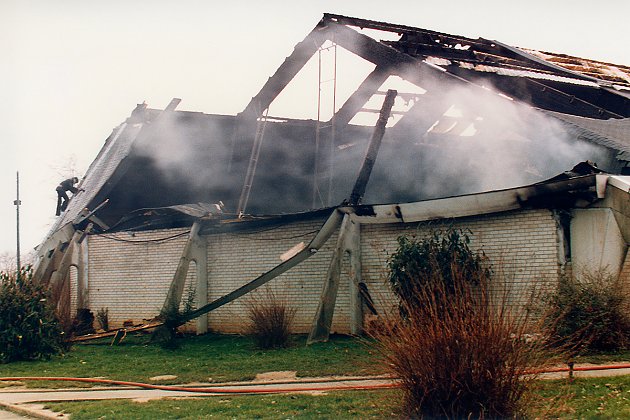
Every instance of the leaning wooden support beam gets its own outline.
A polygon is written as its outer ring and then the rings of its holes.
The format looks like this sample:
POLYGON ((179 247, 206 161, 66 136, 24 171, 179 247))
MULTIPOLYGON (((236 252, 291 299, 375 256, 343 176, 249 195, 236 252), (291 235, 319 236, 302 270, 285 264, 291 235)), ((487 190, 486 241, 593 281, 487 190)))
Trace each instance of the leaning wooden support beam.
POLYGON ((74 250, 76 244, 82 233, 81 231, 75 231, 71 239, 66 243, 60 244, 55 250, 52 258, 49 264, 43 271, 41 277, 38 278, 38 284, 39 284, 46 288, 57 288, 60 281, 67 273, 71 265, 77 265, 78 263, 74 250))
POLYGON ((178 311, 182 297, 185 283, 191 261, 193 261, 193 248, 198 245, 201 241, 198 234, 200 229, 200 221, 195 221, 192 226, 188 239, 183 250, 166 298, 160 314, 174 313, 178 311))
POLYGON ((71 224, 66 224, 52 235, 39 247, 37 256, 34 264, 33 283, 47 287, 47 283, 53 270, 53 267, 59 264, 60 260, 63 256, 63 252, 72 239, 76 231, 75 227, 71 224))
MULTIPOLYGON (((328 340, 333 316, 340 279, 342 258, 347 249, 345 241, 348 234, 348 224, 351 223, 350 218, 344 216, 335 250, 331 261, 318 307, 308 339, 307 344, 328 340)), ((397 94, 397 90, 388 90, 381 109, 380 114, 367 150, 365 158, 352 191, 349 202, 352 206, 360 203, 364 193, 377 157, 383 135, 397 94)))
POLYGON ((329 268, 319 304, 307 342, 309 344, 328 341, 332 324, 337 295, 341 279, 341 266, 344 255, 349 255, 350 265, 349 281, 350 303, 350 332, 354 335, 361 335, 363 328, 363 316, 361 290, 360 291, 361 275, 360 232, 360 225, 346 215, 343 220, 337 242, 329 268))
POLYGON ((328 340, 332 323, 341 274, 341 264, 343 259, 345 248, 345 240, 348 230, 348 225, 351 221, 348 215, 344 215, 337 241, 329 267, 318 307, 309 336, 307 340, 307 344, 326 341, 328 340))
POLYGON ((312 256, 320 249, 339 227, 344 217, 340 212, 334 210, 316 235, 306 247, 295 255, 267 272, 239 288, 192 312, 180 320, 180 325, 207 313, 235 300, 263 285, 277 277, 312 256))
POLYGON ((349 205, 355 205, 359 204, 365 192, 380 146, 382 138, 385 132, 386 124, 390 116, 391 110, 397 94, 397 90, 388 90, 380 112, 379 118, 377 122, 367 150, 365 158, 354 186, 350 198, 349 205))

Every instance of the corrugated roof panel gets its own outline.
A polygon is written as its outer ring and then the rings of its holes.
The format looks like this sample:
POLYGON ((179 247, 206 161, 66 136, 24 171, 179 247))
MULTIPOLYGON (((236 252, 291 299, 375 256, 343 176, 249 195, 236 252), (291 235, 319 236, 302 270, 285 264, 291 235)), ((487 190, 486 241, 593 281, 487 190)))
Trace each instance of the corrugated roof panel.
POLYGON ((630 118, 602 120, 582 117, 549 111, 546 111, 546 113, 568 124, 577 129, 581 137, 601 145, 618 150, 620 152, 618 158, 624 160, 629 160, 624 158, 630 155, 630 118))

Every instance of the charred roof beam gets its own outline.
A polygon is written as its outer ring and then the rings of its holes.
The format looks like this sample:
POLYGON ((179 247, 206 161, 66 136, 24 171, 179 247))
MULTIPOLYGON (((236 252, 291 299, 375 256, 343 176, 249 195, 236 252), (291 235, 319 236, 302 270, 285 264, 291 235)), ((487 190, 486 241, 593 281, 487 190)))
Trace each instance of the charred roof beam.
POLYGON ((377 66, 364 80, 361 84, 336 113, 329 123, 334 120, 336 133, 340 133, 388 78, 391 74, 391 69, 387 66, 377 66))
MULTIPOLYGON (((362 28, 378 30, 402 35, 400 41, 384 41, 388 44, 406 53, 405 48, 412 48, 414 44, 426 48, 446 50, 450 50, 454 58, 464 54, 470 56, 473 52, 495 55, 520 62, 529 62, 529 67, 534 66, 541 69, 549 69, 545 62, 538 62, 530 59, 529 55, 516 49, 506 48, 504 44, 494 41, 479 38, 475 39, 414 27, 332 14, 324 14, 322 25, 330 22, 362 28), (455 49, 458 44, 463 48, 469 45, 469 49, 455 49)), ((439 55, 444 58, 449 57, 439 55)))
POLYGON ((556 74, 583 80, 591 81, 597 83, 602 83, 603 81, 599 79, 579 73, 546 61, 519 49, 497 41, 488 41, 496 45, 497 50, 501 52, 504 55, 510 55, 528 63, 532 66, 534 66, 551 71, 556 74))
POLYGON ((602 108, 619 117, 630 117, 630 100, 621 95, 615 94, 606 89, 594 89, 588 86, 568 84, 562 82, 550 80, 540 80, 539 83, 561 91, 566 94, 602 108))
MULTIPOLYGON (((415 102, 402 118, 392 127, 391 131, 398 131, 402 133, 413 132, 420 136, 425 134, 430 127, 435 124, 437 120, 441 118, 444 113, 453 105, 447 95, 443 95, 443 91, 437 90, 428 91, 424 94, 420 96, 419 100, 415 102)), ((419 138, 413 138, 412 141, 417 141, 419 138)))
POLYGON ((422 35, 433 39, 437 39, 441 41, 446 40, 456 44, 469 44, 477 42, 474 39, 442 33, 404 25, 394 24, 372 20, 356 18, 340 15, 325 13, 321 23, 327 26, 330 22, 344 25, 355 26, 355 27, 378 30, 393 33, 404 34, 414 36, 422 35))
POLYGON ((458 49, 445 47, 440 44, 429 44, 401 41, 383 41, 383 43, 390 46, 406 54, 414 56, 422 55, 423 56, 435 56, 450 60, 456 60, 477 61, 477 60, 473 51, 469 49, 458 49))
POLYGON ((474 83, 484 80, 490 82, 492 86, 510 97, 514 97, 540 108, 584 117, 600 119, 617 118, 623 118, 622 115, 599 106, 544 83, 524 77, 518 77, 504 76, 493 73, 483 73, 454 65, 448 67, 448 71, 474 83))
POLYGON ((254 119, 260 116, 299 72, 324 43, 328 39, 327 34, 328 30, 319 23, 306 37, 306 38, 295 46, 293 52, 285 60, 273 75, 267 81, 257 95, 252 98, 240 115, 247 117, 254 119))
MULTIPOLYGON (((353 96, 343 106, 336 117, 336 127, 342 127, 349 122, 363 105, 365 101, 358 105, 376 83, 385 76, 385 69, 390 69, 389 75, 396 75, 419 86, 431 79, 444 80, 474 86, 468 81, 445 71, 437 66, 426 63, 385 44, 346 26, 351 25, 385 30, 387 24, 326 14, 322 20, 304 40, 296 45, 292 54, 287 58, 276 72, 266 83, 256 96, 252 99, 240 115, 255 118, 270 105, 324 43, 329 40, 377 66, 378 71, 373 72, 353 96)), ((401 25, 394 25, 389 31, 403 29, 401 25)), ((417 31, 417 28, 408 27, 407 31, 417 31)), ((479 88, 479 93, 488 94, 483 89, 479 88)))
POLYGON ((430 64, 392 48, 352 29, 334 22, 329 22, 328 27, 334 32, 335 42, 342 47, 362 58, 379 66, 391 68, 391 74, 400 77, 420 87, 424 85, 440 81, 457 83, 477 89, 478 93, 482 95, 490 94, 486 90, 457 75, 449 73, 445 70, 435 65, 430 64))

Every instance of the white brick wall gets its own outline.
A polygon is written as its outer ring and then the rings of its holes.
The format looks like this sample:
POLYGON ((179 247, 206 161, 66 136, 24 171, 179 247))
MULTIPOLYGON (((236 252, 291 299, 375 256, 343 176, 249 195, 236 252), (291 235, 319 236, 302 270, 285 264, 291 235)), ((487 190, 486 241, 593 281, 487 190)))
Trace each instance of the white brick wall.
POLYGON ((137 323, 146 318, 152 318, 158 314, 163 304, 187 237, 181 236, 171 240, 160 242, 147 242, 169 237, 187 231, 187 229, 172 229, 131 234, 123 233, 101 236, 90 236, 89 241, 88 279, 90 308, 94 313, 101 308, 109 308, 110 326, 119 326, 124 321, 130 319, 137 323))
MULTIPOLYGON (((549 210, 529 210, 502 213, 494 215, 462 218, 452 222, 440 222, 405 224, 363 225, 361 229, 362 276, 378 306, 392 301, 386 282, 386 259, 396 248, 396 240, 399 235, 424 235, 433 228, 452 226, 457 229, 469 229, 472 249, 482 249, 503 277, 507 279, 515 303, 522 303, 529 288, 549 285, 557 281, 558 265, 558 250, 555 220, 549 210)), ((187 237, 183 236, 165 242, 118 242, 111 237, 133 241, 146 241, 169 237, 187 230, 176 229, 137 233, 133 237, 126 233, 103 236, 91 236, 89 246, 89 296, 91 309, 109 308, 110 324, 117 326, 128 318, 136 322, 155 316, 162 306, 187 237)), ((279 264, 282 253, 302 241, 308 244, 325 220, 295 222, 280 226, 253 228, 247 231, 208 235, 208 301, 212 301, 234 290, 279 264)), ((336 238, 336 233, 317 254, 268 284, 277 296, 281 296, 297 309, 295 328, 297 332, 308 332, 316 310, 336 238)), ((244 303, 246 296, 208 314, 211 330, 227 332, 239 332, 246 321, 244 303)), ((332 331, 347 332, 349 323, 348 263, 345 258, 342 267, 342 280, 338 295, 332 331)), ((188 282, 193 280, 194 270, 190 269, 188 282)))
POLYGON ((398 237, 402 235, 423 237, 435 229, 444 229, 450 226, 467 231, 471 240, 470 246, 473 251, 482 250, 489 259, 495 273, 495 281, 501 284, 505 283, 509 298, 516 304, 522 304, 528 299, 531 288, 538 289, 556 284, 558 273, 558 246, 555 220, 549 210, 532 210, 528 211, 517 211, 491 215, 461 218, 454 221, 389 225, 362 225, 362 275, 376 303, 381 306, 390 303, 391 296, 387 288, 387 272, 386 265, 387 257, 396 250, 398 237))
MULTIPOLYGON (((215 300, 250 281, 281 263, 280 255, 300 242, 309 243, 323 223, 324 219, 312 222, 300 222, 272 228, 260 228, 247 232, 213 235, 208 237, 209 301, 215 300)), ((324 279, 336 240, 335 234, 319 252, 291 270, 268 283, 275 295, 285 297, 288 303, 296 307, 297 311, 295 328, 300 331, 308 331, 317 307, 324 279)), ((243 302, 238 300, 210 313, 209 324, 211 328, 223 331, 240 331, 246 319, 243 302)), ((334 322, 347 315, 347 310, 341 305, 348 299, 347 294, 339 296, 339 309, 335 314, 334 322)))

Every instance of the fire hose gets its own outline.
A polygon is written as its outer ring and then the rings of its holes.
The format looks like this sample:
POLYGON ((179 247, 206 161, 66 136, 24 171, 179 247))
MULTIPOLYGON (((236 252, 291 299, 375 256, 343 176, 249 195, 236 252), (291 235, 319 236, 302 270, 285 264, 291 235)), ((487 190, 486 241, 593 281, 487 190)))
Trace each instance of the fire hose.
POLYGON ((173 386, 169 385, 159 385, 136 382, 112 380, 96 378, 56 377, 0 377, 0 381, 24 381, 28 380, 39 381, 61 381, 91 383, 135 387, 160 390, 173 391, 182 391, 194 393, 227 394, 272 394, 298 392, 332 391, 341 390, 362 390, 396 388, 400 385, 395 382, 377 384, 343 385, 300 387, 292 386, 281 388, 277 388, 255 387, 247 385, 242 389, 235 389, 234 387, 242 387, 242 384, 225 387, 216 386, 202 387, 173 386))
MULTIPOLYGON (((395 378, 388 378, 392 382, 376 384, 349 384, 325 386, 320 385, 308 387, 290 386, 281 387, 255 386, 241 384, 230 386, 191 387, 185 386, 159 385, 128 381, 123 381, 95 378, 63 377, 0 377, 0 381, 63 381, 114 385, 171 391, 181 391, 195 393, 224 394, 272 394, 302 392, 349 390, 366 390, 398 388, 400 385, 395 378), (244 389, 233 388, 240 386, 244 389)), ((585 371, 609 370, 618 369, 630 369, 630 362, 625 364, 585 366, 574 366, 550 368, 526 371, 525 374, 532 374, 585 371)), ((347 382, 357 379, 346 380, 347 382)))

